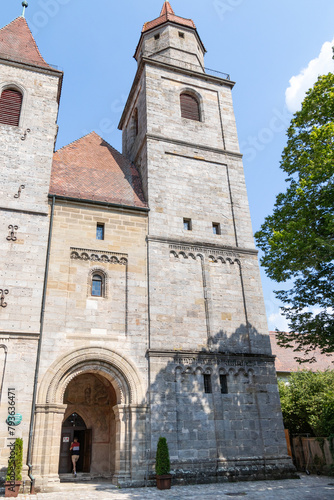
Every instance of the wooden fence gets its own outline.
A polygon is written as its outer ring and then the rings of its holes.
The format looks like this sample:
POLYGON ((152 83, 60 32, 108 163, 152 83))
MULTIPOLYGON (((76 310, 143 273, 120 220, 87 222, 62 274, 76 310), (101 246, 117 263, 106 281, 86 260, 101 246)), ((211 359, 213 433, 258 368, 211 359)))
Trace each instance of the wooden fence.
MULTIPOLYGON (((295 465, 298 471, 309 471, 310 473, 333 474, 334 470, 334 461, 331 453, 329 440, 325 438, 311 438, 298 436, 292 438, 292 453, 295 465)), ((333 440, 333 446, 334 444, 334 438, 333 440)))

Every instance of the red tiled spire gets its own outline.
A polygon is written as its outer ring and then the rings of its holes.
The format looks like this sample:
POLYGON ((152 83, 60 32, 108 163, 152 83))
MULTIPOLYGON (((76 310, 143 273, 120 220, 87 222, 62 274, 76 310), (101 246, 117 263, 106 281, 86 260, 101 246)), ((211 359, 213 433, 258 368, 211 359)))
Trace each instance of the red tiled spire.
POLYGON ((170 14, 175 15, 175 14, 168 0, 165 0, 165 1, 160 14, 160 17, 164 15, 170 14))
POLYGON ((30 64, 49 69, 52 69, 45 61, 41 55, 31 32, 26 21, 23 17, 19 17, 1 29, 0 30, 0 57, 19 62, 30 64))
POLYGON ((165 1, 160 14, 160 17, 152 21, 145 23, 142 31, 143 33, 151 29, 156 27, 169 21, 188 27, 196 29, 195 23, 190 19, 185 19, 181 17, 176 16, 169 2, 170 1, 165 1))

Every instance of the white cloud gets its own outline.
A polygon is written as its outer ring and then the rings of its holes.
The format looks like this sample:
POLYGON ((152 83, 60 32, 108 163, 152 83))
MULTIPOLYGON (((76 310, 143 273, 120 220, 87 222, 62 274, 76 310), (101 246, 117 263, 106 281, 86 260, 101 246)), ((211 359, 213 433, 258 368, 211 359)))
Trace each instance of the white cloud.
POLYGON ((319 56, 311 61, 306 68, 301 71, 297 76, 293 76, 290 80, 290 86, 286 91, 286 104, 290 112, 293 113, 300 110, 302 101, 304 100, 305 94, 315 83, 320 75, 324 75, 334 70, 334 62, 332 58, 333 54, 332 48, 334 44, 334 38, 330 43, 330 41, 323 44, 319 56))
POLYGON ((276 330, 276 328, 281 331, 289 331, 287 319, 279 312, 275 313, 269 314, 268 321, 269 330, 272 331, 276 330))

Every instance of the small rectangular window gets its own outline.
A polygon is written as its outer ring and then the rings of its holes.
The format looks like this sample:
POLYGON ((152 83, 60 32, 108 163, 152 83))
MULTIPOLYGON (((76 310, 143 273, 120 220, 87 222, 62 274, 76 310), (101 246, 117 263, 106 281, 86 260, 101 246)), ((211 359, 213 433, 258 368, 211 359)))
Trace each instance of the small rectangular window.
POLYGON ((206 394, 210 394, 212 393, 212 389, 211 376, 210 374, 205 374, 203 375, 204 379, 204 390, 206 394))
POLYGON ((156 34, 154 37, 155 40, 159 40, 160 38, 160 34, 156 34))
POLYGON ((185 38, 185 34, 183 32, 179 32, 179 37, 184 39, 185 38))
POLYGON ((105 227, 104 224, 97 223, 96 234, 96 239, 99 240, 104 240, 104 231, 105 227))
POLYGON ((220 375, 220 382, 221 390, 221 394, 228 394, 227 377, 227 375, 220 375))
POLYGON ((213 234, 218 235, 222 234, 221 233, 221 228, 219 223, 212 223, 213 233, 213 234))
POLYGON ((183 222, 184 230, 187 231, 191 231, 192 229, 192 223, 191 219, 185 218, 184 217, 183 222))

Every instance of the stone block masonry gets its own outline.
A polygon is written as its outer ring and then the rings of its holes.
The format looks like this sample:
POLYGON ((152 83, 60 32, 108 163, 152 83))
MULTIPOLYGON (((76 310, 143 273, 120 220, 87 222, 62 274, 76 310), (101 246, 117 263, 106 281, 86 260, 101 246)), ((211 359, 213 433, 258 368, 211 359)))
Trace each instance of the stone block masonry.
POLYGON ((6 396, 9 387, 15 388, 17 410, 23 417, 22 423, 17 430, 16 437, 23 437, 25 455, 27 448, 37 346, 40 328, 41 306, 49 225, 49 215, 48 194, 54 145, 57 131, 56 123, 58 111, 60 73, 52 70, 32 69, 26 65, 3 60, 0 65, 0 96, 4 88, 13 87, 19 89, 23 96, 19 127, 0 124, 0 289, 8 291, 5 300, 0 308, 0 344, 4 344, 8 351, 7 362, 0 374, 4 381, 0 412, 1 419, 0 434, 1 444, 0 466, 2 478, 8 463, 9 450, 6 446, 8 435, 6 420, 7 403, 6 396))

